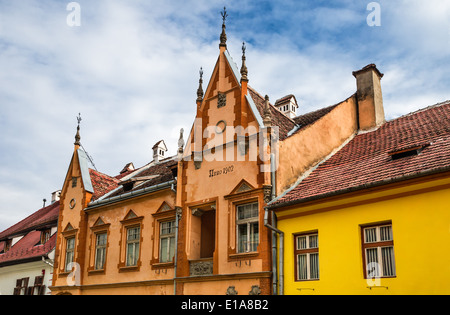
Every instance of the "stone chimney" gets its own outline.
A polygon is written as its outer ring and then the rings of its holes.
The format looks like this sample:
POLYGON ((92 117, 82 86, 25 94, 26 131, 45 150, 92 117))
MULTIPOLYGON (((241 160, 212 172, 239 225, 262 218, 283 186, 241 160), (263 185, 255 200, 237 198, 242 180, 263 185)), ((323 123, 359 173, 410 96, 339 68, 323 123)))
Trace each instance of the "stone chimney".
POLYGON ((358 119, 359 129, 362 130, 368 130, 381 125, 385 122, 382 93, 381 88, 381 79, 383 75, 377 68, 375 64, 370 64, 360 70, 352 72, 357 82, 358 119))

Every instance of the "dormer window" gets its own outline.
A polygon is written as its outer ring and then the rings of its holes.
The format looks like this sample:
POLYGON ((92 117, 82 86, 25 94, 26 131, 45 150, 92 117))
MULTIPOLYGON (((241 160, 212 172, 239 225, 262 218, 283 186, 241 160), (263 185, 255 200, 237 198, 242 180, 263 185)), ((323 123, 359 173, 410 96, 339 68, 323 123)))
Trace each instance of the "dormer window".
POLYGON ((418 145, 407 147, 402 148, 388 152, 389 155, 391 156, 392 160, 396 160, 407 157, 419 155, 424 148, 428 146, 429 146, 428 142, 427 144, 418 145))
POLYGON ((46 229, 41 232, 41 240, 40 244, 42 244, 42 245, 46 243, 50 238, 51 234, 51 230, 50 229, 46 229))
POLYGON ((0 253, 4 253, 8 252, 11 248, 12 240, 6 240, 5 243, 3 251, 0 252, 0 253))

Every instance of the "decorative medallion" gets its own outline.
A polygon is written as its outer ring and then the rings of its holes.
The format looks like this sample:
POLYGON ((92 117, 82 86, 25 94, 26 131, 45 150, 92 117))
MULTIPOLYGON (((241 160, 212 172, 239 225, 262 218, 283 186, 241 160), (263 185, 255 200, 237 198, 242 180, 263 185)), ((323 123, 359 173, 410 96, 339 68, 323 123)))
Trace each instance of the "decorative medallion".
POLYGON ((235 286, 229 286, 226 292, 226 295, 238 295, 238 293, 235 288, 235 286))
POLYGON ((219 121, 216 125, 216 126, 215 130, 217 134, 222 134, 225 130, 226 126, 227 126, 225 121, 223 120, 219 121))
POLYGON ((249 295, 259 295, 261 294, 261 290, 259 286, 257 285, 253 285, 250 291, 249 290, 249 295))
POLYGON ((70 210, 71 209, 73 209, 75 207, 76 203, 75 199, 72 199, 69 203, 70 210))

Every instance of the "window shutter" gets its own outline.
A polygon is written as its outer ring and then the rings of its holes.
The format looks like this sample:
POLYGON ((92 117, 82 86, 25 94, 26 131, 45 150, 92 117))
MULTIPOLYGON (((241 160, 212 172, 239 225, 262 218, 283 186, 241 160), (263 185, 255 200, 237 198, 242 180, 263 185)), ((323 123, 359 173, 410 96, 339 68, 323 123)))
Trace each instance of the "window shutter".
POLYGON ((45 285, 41 285, 39 288, 38 296, 39 295, 43 295, 45 294, 45 290, 46 286, 45 285))
POLYGON ((34 286, 42 285, 43 283, 43 278, 45 277, 41 276, 36 276, 34 282, 34 286))

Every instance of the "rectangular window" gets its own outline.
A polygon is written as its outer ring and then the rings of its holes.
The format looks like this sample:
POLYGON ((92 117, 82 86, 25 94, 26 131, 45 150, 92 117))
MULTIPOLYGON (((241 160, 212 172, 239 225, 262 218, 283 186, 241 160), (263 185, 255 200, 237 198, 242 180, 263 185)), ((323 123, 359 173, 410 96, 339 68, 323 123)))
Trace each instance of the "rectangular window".
POLYGON ((295 243, 294 254, 296 261, 296 281, 313 280, 319 280, 319 257, 318 232, 309 234, 304 234, 295 236, 295 243))
POLYGON ((107 233, 103 233, 101 234, 97 234, 96 237, 96 241, 95 262, 95 270, 103 270, 106 258, 106 251, 107 237, 107 233))
POLYGON ((127 231, 126 255, 126 266, 137 266, 137 264, 139 257, 140 234, 140 227, 135 227, 131 228, 128 228, 127 231))
POLYGON ((74 257, 75 241, 75 237, 70 238, 66 239, 66 252, 65 267, 65 271, 67 272, 71 272, 73 267, 72 264, 74 261, 74 257))
POLYGON ((164 222, 160 224, 160 262, 171 262, 173 259, 175 251, 175 221, 168 222, 164 222))
POLYGON ((237 252, 240 253, 251 252, 255 252, 259 243, 259 216, 258 203, 251 203, 237 206, 237 219, 236 223, 237 227, 237 252))
POLYGON ((394 253, 392 228, 392 224, 381 224, 376 226, 364 227, 362 228, 363 242, 363 247, 362 251, 365 270, 365 277, 368 278, 391 277, 395 277, 396 275, 394 253))
POLYGON ((48 229, 41 232, 41 244, 45 244, 50 238, 51 231, 52 230, 48 229))

